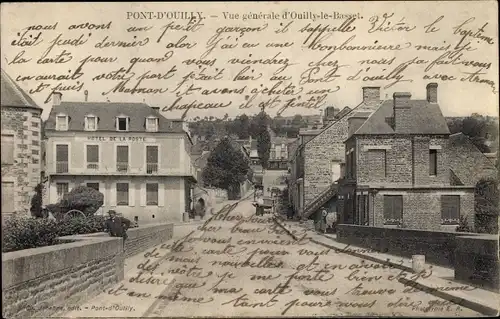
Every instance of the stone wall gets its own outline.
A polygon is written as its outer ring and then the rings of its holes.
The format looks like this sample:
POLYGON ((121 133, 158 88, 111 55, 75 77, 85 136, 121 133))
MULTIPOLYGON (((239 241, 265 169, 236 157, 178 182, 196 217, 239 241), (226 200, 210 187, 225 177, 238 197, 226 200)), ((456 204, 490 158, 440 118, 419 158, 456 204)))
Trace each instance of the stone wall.
POLYGON ((403 222, 409 229, 420 229, 442 231, 454 231, 458 224, 450 225, 443 224, 441 218, 441 195, 460 195, 460 216, 466 216, 470 226, 474 226, 474 188, 451 189, 425 189, 421 190, 417 189, 399 190, 380 190, 377 194, 373 196, 373 220, 369 222, 371 226, 384 227, 384 195, 402 195, 403 201, 403 222))
POLYGON ((128 230, 129 238, 126 243, 124 252, 122 239, 110 237, 103 233, 60 237, 62 244, 12 252, 2 254, 2 274, 3 318, 47 317, 58 313, 65 306, 84 302, 124 278, 124 259, 171 239, 173 234, 173 224, 153 225, 128 230))
POLYGON ((500 273, 498 253, 499 255, 499 248, 498 235, 483 235, 479 236, 462 236, 456 237, 455 260, 455 279, 469 282, 480 286, 487 289, 491 289, 500 292, 500 273))
POLYGON ((1 135, 12 136, 14 141, 14 163, 10 164, 6 164, 2 163, 1 169, 2 179, 2 183, 13 183, 14 193, 14 212, 6 212, 26 215, 30 215, 30 206, 31 198, 34 193, 34 189, 40 181, 41 173, 41 110, 26 108, 8 107, 2 106, 1 113, 1 135))
POLYGON ((332 179, 331 162, 337 162, 340 166, 340 162, 344 162, 345 156, 345 150, 344 141, 347 139, 348 127, 347 115, 324 130, 305 145, 304 155, 304 205, 306 206, 322 192, 331 185, 332 179))
POLYGON ((450 185, 450 178, 447 147, 448 145, 447 139, 443 137, 414 136, 410 137, 371 137, 357 137, 357 167, 356 176, 358 184, 374 186, 382 185, 387 186, 393 186, 397 185, 402 186, 416 185, 433 186, 446 186, 450 185), (381 165, 379 169, 384 169, 385 173, 375 171, 370 163, 373 158, 369 151, 380 151, 385 149, 386 155, 386 163, 385 168, 381 165), (437 176, 430 176, 429 171, 429 147, 437 147, 437 176))
POLYGON ((385 253, 411 258, 414 255, 420 254, 426 256, 426 262, 432 263, 447 267, 453 267, 455 263, 456 236, 472 235, 469 233, 446 232, 406 229, 377 227, 341 224, 340 223, 337 227, 337 240, 343 243, 368 248, 385 253))

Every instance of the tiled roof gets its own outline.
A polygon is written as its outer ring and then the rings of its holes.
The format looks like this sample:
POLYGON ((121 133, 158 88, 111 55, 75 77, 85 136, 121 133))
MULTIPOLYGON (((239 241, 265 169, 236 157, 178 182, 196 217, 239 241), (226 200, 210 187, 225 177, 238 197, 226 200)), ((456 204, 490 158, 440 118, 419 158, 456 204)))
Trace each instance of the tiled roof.
POLYGON ((403 134, 450 134, 447 124, 438 104, 434 103, 430 103, 426 100, 411 100, 407 105, 409 108, 407 112, 412 121, 406 122, 410 125, 401 126, 395 126, 395 131, 389 124, 387 119, 394 116, 393 105, 393 100, 385 100, 381 105, 363 124, 354 134, 392 134, 396 133, 403 134))
POLYGON ((465 185, 469 185, 474 186, 481 177, 491 176, 493 177, 497 177, 497 171, 493 162, 482 153, 478 149, 467 136, 462 133, 457 133, 450 136, 448 141, 449 145, 448 150, 449 150, 448 159, 452 171, 459 180, 465 185))
POLYGON ((1 100, 1 106, 20 107, 27 107, 41 109, 27 93, 1 68, 1 78, 0 82, 1 88, 0 94, 1 100))
POLYGON ((115 122, 116 116, 123 115, 130 117, 129 132, 146 132, 145 123, 147 117, 153 116, 158 118, 158 132, 163 132, 182 133, 184 131, 181 125, 172 125, 173 121, 165 118, 160 112, 143 103, 128 103, 106 102, 61 102, 61 105, 53 106, 48 118, 46 125, 46 130, 54 130, 56 125, 56 115, 61 113, 70 116, 68 131, 84 131, 85 116, 90 115, 98 116, 98 127, 97 131, 116 131, 115 122))

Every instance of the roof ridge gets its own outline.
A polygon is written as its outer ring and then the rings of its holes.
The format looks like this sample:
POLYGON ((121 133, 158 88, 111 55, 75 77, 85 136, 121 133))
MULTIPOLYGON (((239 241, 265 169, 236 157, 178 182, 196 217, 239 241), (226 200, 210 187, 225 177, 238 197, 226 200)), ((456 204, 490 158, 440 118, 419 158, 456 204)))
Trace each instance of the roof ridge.
MULTIPOLYGON (((355 110, 363 104, 365 103, 362 101, 355 107, 351 109, 345 114, 340 118, 333 122, 329 124, 325 127, 317 134, 312 138, 306 142, 301 145, 304 146, 320 135, 329 128, 336 124, 337 123, 349 114, 355 110)), ((347 107, 348 107, 347 105, 344 109, 347 107)), ((343 108, 341 111, 342 112, 343 108)))
MULTIPOLYGON (((380 110, 382 105, 387 101, 391 101, 392 100, 385 99, 383 100, 381 100, 381 101, 377 107, 377 109, 370 114, 370 115, 365 121, 351 136, 355 135, 359 130, 361 130, 372 117, 374 114, 380 110)), ((349 137, 348 138, 349 140, 349 137)))

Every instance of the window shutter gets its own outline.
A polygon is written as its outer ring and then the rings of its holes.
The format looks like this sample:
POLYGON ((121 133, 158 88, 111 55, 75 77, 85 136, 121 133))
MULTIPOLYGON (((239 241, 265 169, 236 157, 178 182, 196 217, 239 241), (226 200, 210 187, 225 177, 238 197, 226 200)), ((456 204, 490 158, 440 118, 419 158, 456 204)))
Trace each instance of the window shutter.
POLYGON ((135 206, 135 196, 136 190, 135 183, 130 183, 129 186, 129 206, 135 206))
POLYGON ((165 192, 164 183, 160 182, 159 184, 158 182, 158 206, 163 207, 164 205, 164 198, 165 192))
POLYGON ((146 184, 144 183, 140 185, 140 205, 143 207, 147 206, 146 205, 146 196, 147 198, 146 191, 146 184))
POLYGON ((111 184, 110 193, 110 199, 109 197, 110 206, 116 206, 117 199, 116 184, 117 183, 113 183, 111 184))
POLYGON ((402 196, 395 196, 394 199, 395 199, 394 206, 394 218, 397 219, 402 219, 403 215, 403 207, 402 196))

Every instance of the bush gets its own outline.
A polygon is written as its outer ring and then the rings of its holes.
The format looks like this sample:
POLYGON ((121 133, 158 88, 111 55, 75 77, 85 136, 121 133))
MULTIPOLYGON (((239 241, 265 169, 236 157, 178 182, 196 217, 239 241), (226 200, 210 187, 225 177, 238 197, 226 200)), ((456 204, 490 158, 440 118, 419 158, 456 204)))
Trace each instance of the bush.
POLYGON ((2 227, 2 252, 7 252, 52 245, 58 244, 58 225, 55 221, 47 219, 39 219, 28 217, 21 217, 13 216, 10 218, 6 219, 2 227))
POLYGON ((64 219, 58 222, 58 236, 64 236, 82 234, 88 234, 92 233, 101 232, 104 230, 104 226, 105 218, 101 216, 93 216, 85 218, 79 217, 64 219))
POLYGON ((97 209, 103 205, 104 195, 98 191, 92 188, 84 186, 77 186, 64 196, 62 203, 61 203, 64 208, 67 208, 66 212, 72 209, 76 209, 81 211, 87 216, 93 216, 97 209))
POLYGON ((461 216, 460 218, 459 225, 456 229, 456 232, 474 232, 473 228, 468 224, 468 220, 466 216, 461 216))
MULTIPOLYGON (((64 219, 56 221, 45 218, 18 217, 14 216, 11 218, 7 219, 2 228, 3 237, 2 246, 2 252, 16 251, 26 249, 53 245, 58 244, 57 238, 63 236, 82 234, 87 234, 99 232, 103 232, 105 219, 103 216, 93 216, 85 218, 80 217, 74 218, 64 219)), ((131 225, 131 228, 135 226, 131 225)))
POLYGON ((43 184, 39 183, 35 188, 35 193, 32 198, 31 201, 31 206, 30 211, 33 217, 43 217, 42 214, 42 194, 43 184))
POLYGON ((487 178, 483 178, 476 184, 475 191, 475 232, 480 233, 489 233, 493 234, 498 233, 499 199, 499 185, 497 179, 487 178))

